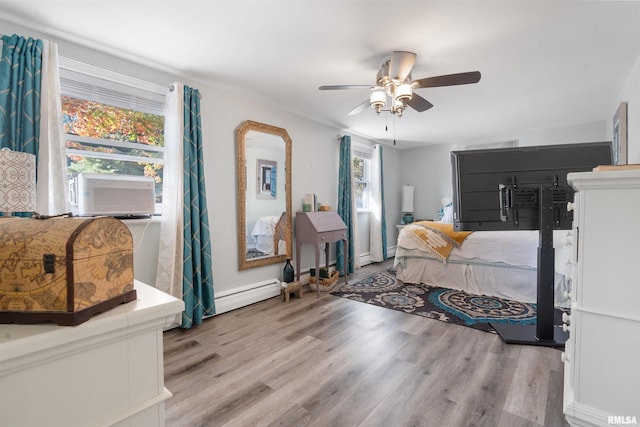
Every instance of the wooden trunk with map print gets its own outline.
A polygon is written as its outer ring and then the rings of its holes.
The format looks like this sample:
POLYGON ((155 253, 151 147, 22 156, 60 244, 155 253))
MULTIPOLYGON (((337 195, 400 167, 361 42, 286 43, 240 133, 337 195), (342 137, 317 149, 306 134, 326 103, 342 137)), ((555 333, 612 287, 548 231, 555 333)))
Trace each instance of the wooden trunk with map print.
POLYGON ((136 299, 133 270, 133 239, 127 226, 121 221, 112 217, 31 219, 13 217, 0 219, 0 323, 26 323, 53 322, 59 325, 77 325, 86 321, 93 315, 110 309, 116 306, 136 299))

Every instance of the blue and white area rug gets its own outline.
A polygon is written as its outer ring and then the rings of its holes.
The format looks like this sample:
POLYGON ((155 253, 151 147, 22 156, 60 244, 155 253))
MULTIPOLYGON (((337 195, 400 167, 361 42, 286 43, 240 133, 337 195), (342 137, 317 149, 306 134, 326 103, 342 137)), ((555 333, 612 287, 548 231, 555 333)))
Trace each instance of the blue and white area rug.
MULTIPOLYGON (((357 282, 342 286, 330 294, 349 299, 424 317, 470 327, 488 332, 496 333, 487 322, 532 325, 536 325, 536 304, 526 303, 490 296, 470 294, 462 291, 434 286, 424 285, 406 284, 396 279, 394 271, 377 273, 357 282)), ((561 312, 556 309, 556 315, 558 322, 561 317, 561 312)))

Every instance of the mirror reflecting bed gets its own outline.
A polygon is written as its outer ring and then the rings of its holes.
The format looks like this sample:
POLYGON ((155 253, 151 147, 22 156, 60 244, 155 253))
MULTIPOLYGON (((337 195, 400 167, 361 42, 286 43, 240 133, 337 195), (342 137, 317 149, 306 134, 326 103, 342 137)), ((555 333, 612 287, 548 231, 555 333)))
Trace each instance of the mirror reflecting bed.
POLYGON ((237 195, 238 205, 238 242, 239 270, 283 262, 292 256, 291 217, 291 140, 285 129, 252 121, 244 121, 237 131, 237 157, 238 179, 237 195))

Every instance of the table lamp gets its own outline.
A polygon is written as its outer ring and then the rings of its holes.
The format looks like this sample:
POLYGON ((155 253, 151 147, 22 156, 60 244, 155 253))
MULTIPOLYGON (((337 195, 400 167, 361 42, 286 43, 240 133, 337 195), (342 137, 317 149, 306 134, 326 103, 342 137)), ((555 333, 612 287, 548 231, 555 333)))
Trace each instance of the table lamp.
POLYGON ((6 217, 11 216, 12 212, 32 212, 36 210, 36 176, 35 155, 27 153, 14 151, 7 148, 0 149, 0 211, 6 217))
POLYGON ((414 186, 403 186, 402 191, 402 211, 404 214, 402 218, 404 224, 409 224, 413 222, 414 218, 412 214, 414 210, 413 206, 414 192, 414 186))

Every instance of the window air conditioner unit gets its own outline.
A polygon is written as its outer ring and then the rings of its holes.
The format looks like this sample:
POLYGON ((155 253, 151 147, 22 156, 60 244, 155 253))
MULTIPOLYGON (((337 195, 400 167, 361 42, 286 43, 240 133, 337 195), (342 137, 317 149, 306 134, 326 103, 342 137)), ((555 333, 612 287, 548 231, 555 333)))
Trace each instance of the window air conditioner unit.
POLYGON ((155 211, 155 182, 152 177, 124 175, 94 174, 80 173, 70 181, 70 193, 72 212, 79 216, 97 216, 102 215, 118 217, 129 217, 152 216, 155 211))

